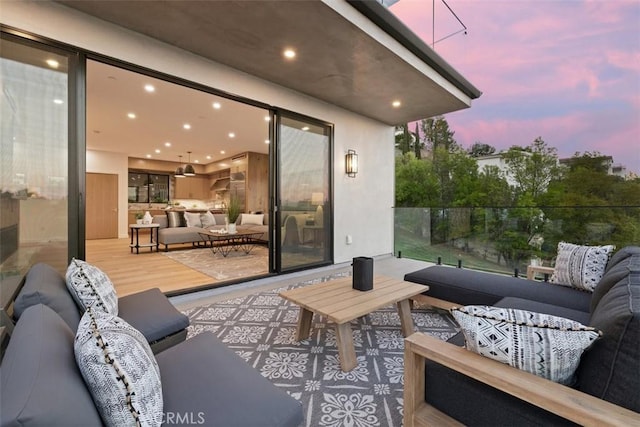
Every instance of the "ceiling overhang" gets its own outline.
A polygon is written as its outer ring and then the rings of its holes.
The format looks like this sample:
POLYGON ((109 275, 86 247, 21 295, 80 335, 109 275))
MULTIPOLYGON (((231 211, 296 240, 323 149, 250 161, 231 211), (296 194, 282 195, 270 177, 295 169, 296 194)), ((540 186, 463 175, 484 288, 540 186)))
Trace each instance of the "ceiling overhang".
POLYGON ((240 0, 218 1, 149 1, 61 0, 61 4, 258 77, 390 125, 394 125, 447 113, 469 107, 472 99, 479 97, 480 93, 383 7, 374 1, 252 1, 240 0), (282 54, 285 47, 293 47, 299 53, 294 61, 285 61, 282 54), (403 105, 393 109, 391 102, 399 99, 403 105))

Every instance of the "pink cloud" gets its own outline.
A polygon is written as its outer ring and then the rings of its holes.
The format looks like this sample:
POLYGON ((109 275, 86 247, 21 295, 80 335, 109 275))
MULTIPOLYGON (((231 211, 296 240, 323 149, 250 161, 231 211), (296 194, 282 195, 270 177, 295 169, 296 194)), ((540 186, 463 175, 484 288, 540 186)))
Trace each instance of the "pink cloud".
MULTIPOLYGON (((447 0, 449 4, 468 27, 468 36, 459 34, 436 44, 435 51, 483 92, 482 98, 474 101, 471 109, 447 115, 447 119, 459 142, 467 146, 479 140, 503 149, 513 145, 529 145, 538 135, 569 157, 576 151, 601 151, 624 163, 630 169, 640 173, 640 156, 636 153, 640 144, 640 41, 638 35, 640 4, 637 0, 595 1, 539 1, 531 0, 509 1, 447 0)), ((390 9, 429 44, 432 37, 431 2, 402 0, 390 9)), ((461 28, 436 1, 436 39, 461 28)))

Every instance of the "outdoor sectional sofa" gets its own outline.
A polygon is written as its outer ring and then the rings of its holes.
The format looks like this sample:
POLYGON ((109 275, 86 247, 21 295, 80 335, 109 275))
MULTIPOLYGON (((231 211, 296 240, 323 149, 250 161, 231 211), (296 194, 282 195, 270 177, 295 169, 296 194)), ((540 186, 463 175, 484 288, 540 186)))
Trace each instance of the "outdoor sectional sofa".
POLYGON ((422 425, 425 418, 445 423, 443 414, 467 425, 565 425, 573 423, 588 425, 640 425, 640 247, 626 247, 614 254, 609 261, 604 274, 592 293, 554 284, 442 266, 432 266, 405 275, 405 280, 430 286, 423 300, 437 307, 483 305, 519 309, 571 319, 600 330, 603 334, 583 353, 577 372, 577 383, 569 387, 529 374, 461 348, 465 341, 461 331, 446 343, 419 333, 411 335, 405 342, 405 426, 422 425))
MULTIPOLYGON (((11 334, 0 368, 0 426, 101 426, 104 422, 78 366, 74 352, 74 339, 80 318, 77 311, 65 304, 63 295, 55 295, 56 284, 52 286, 43 286, 27 301, 20 302, 20 296, 15 300, 20 306, 20 314, 11 334)), ((176 344, 154 356, 159 369, 163 406, 162 419, 163 425, 206 425, 248 427, 258 426, 285 427, 299 426, 303 422, 302 405, 263 377, 210 332, 204 332, 194 337, 176 344)), ((28 275, 28 281, 59 281, 56 273, 41 265, 33 267, 28 275)), ((137 307, 149 317, 142 322, 149 326, 163 321, 148 312, 144 304, 137 307)))

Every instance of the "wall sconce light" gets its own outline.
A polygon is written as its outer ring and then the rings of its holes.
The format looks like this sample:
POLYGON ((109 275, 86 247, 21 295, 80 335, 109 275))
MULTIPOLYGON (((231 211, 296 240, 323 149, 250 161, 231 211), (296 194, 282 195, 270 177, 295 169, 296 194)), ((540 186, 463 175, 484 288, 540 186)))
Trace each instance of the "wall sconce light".
POLYGON ((358 171, 358 156, 355 150, 349 149, 346 155, 345 160, 345 168, 346 174, 350 177, 354 178, 358 171))

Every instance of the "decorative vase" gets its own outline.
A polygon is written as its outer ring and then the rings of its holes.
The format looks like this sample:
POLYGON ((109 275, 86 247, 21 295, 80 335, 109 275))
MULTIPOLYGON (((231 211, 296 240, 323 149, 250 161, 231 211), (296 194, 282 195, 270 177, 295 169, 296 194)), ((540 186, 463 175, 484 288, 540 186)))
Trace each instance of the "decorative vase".
POLYGON ((136 224, 138 225, 142 225, 143 221, 142 219, 136 219, 136 224))
POLYGON ((237 231, 236 224, 234 223, 229 223, 228 226, 228 233, 231 234, 235 234, 237 231))
POLYGON ((149 212, 150 211, 146 211, 144 215, 142 223, 147 225, 152 223, 153 218, 149 212))

